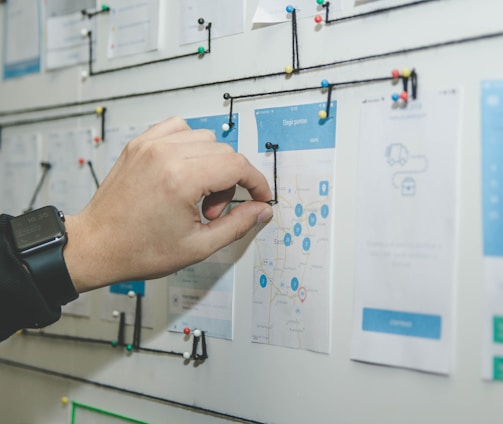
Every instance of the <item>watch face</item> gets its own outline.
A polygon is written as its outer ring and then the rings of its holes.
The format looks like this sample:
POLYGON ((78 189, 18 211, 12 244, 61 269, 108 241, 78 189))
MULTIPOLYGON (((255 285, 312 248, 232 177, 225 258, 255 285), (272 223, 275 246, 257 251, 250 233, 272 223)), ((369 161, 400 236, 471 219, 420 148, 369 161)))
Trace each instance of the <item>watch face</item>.
POLYGON ((65 238, 65 228, 57 209, 51 206, 47 206, 14 218, 10 221, 16 246, 19 251, 24 251, 42 245, 53 243, 65 238))

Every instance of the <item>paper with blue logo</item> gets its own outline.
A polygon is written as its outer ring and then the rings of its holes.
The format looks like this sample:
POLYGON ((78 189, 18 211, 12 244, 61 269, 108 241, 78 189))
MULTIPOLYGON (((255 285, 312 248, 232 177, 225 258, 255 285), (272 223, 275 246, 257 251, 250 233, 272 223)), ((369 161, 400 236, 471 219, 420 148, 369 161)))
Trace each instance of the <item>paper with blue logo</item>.
POLYGON ((336 101, 330 105, 328 118, 320 120, 317 112, 326 109, 326 104, 308 104, 255 110, 258 139, 257 151, 261 157, 259 165, 274 192, 274 151, 266 147, 266 143, 277 144, 277 203, 274 207, 274 218, 255 237, 252 324, 252 342, 262 343, 325 353, 329 353, 330 306, 332 226, 334 215, 334 192, 336 125, 336 101))
MULTIPOLYGON (((203 261, 183 269, 169 277, 168 300, 168 331, 183 332, 185 327, 204 330, 207 336, 232 340, 233 336, 233 306, 236 256, 234 247, 230 245, 222 249, 203 261)), ((232 118, 233 126, 226 132, 221 126, 229 122, 229 115, 218 115, 188 118, 186 120, 191 129, 207 129, 214 132, 217 142, 229 144, 234 150, 238 152, 239 114, 233 114, 232 118)))
POLYGON ((453 345, 453 320, 455 247, 457 230, 458 148, 460 141, 460 93, 455 89, 423 92, 418 100, 410 101, 407 105, 395 104, 387 97, 364 100, 361 106, 359 171, 358 175, 353 336, 351 359, 442 374, 450 373, 453 345))
POLYGON ((503 381, 503 287, 501 283, 503 279, 503 153, 502 147, 503 137, 503 80, 489 80, 481 82, 481 112, 482 190, 483 248, 484 301, 483 306, 484 311, 482 333, 482 377, 489 380, 503 381))

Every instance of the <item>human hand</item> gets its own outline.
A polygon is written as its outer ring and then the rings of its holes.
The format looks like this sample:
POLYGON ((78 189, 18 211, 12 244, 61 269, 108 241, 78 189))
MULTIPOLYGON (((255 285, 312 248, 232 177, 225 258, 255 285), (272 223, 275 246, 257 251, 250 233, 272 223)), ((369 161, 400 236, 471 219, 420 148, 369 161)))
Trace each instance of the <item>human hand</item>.
POLYGON ((242 237, 257 224, 268 222, 273 214, 272 207, 265 202, 273 198, 265 177, 240 154, 224 143, 216 143, 213 132, 206 130, 191 130, 182 118, 170 118, 154 126, 128 143, 115 165, 87 206, 79 214, 66 217, 68 243, 64 251, 65 260, 77 291, 82 292, 120 281, 155 278, 167 275, 206 258, 219 249, 242 237), (220 216, 232 198, 237 184, 248 190, 253 200, 241 203, 224 216, 220 216), (202 223, 198 204, 203 199, 202 210, 209 223, 202 223))

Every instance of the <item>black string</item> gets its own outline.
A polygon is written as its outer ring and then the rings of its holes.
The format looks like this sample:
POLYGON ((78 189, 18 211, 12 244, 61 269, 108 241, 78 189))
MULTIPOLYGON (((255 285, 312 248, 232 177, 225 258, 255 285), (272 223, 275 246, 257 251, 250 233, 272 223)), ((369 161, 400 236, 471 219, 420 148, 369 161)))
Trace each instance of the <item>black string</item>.
POLYGON ((81 14, 85 17, 89 18, 90 19, 97 15, 105 13, 110 12, 110 8, 108 6, 104 5, 103 5, 101 9, 93 11, 94 12, 88 12, 87 10, 83 9, 81 10, 81 14))
MULTIPOLYGON (((204 49, 203 47, 199 48, 198 47, 198 51, 194 52, 165 58, 157 59, 150 61, 132 64, 120 67, 104 69, 99 71, 93 71, 93 62, 92 35, 92 31, 87 32, 89 48, 88 66, 88 70, 89 76, 94 76, 116 72, 135 68, 149 65, 171 61, 183 58, 197 56, 201 56, 207 53, 211 53, 210 46, 211 23, 208 23, 205 28, 208 32, 208 48, 204 49)), ((198 22, 199 24, 202 18, 201 17, 198 22)))
MULTIPOLYGON (((266 149, 273 149, 274 157, 274 169, 273 167, 274 175, 274 198, 271 200, 264 202, 272 206, 278 203, 277 188, 277 161, 276 152, 279 147, 279 145, 277 144, 273 144, 269 142, 268 141, 265 145, 266 149)), ((232 199, 230 203, 243 203, 247 201, 247 200, 236 199, 232 199)))
MULTIPOLYGON (((95 115, 99 116, 101 120, 101 140, 105 142, 105 121, 106 107, 98 108, 91 112, 82 112, 52 116, 32 119, 18 120, 19 121, 7 122, 3 123, 1 128, 10 127, 14 127, 28 125, 45 122, 75 118, 86 116, 95 115)), ((1 145, 1 138, 2 134, 0 130, 0 147, 1 145)))
MULTIPOLYGON (((222 80, 208 82, 145 92, 131 93, 109 97, 92 99, 76 102, 71 102, 0 112, 0 117, 27 113, 44 111, 78 106, 109 101, 117 101, 145 96, 158 95, 179 91, 214 86, 231 84, 244 81, 261 79, 273 77, 284 77, 284 71, 279 72, 222 80)), ((503 36, 503 31, 484 34, 420 46, 353 58, 300 68, 299 71, 308 71, 343 65, 399 55, 406 55, 412 53, 431 49, 448 47, 462 44, 487 40, 503 36)))
POLYGON ((279 147, 279 145, 278 144, 274 144, 268 141, 265 145, 266 149, 273 149, 274 161, 274 199, 270 201, 266 202, 272 205, 274 205, 278 203, 277 181, 277 158, 276 154, 279 147))
POLYGON ((297 20, 296 9, 294 8, 292 12, 292 65, 293 71, 298 71, 300 67, 299 53, 298 48, 298 41, 297 20))
POLYGON ((117 341, 117 345, 121 347, 125 346, 125 312, 120 312, 119 323, 118 334, 117 341))
POLYGON ((105 140, 105 117, 107 109, 106 107, 102 107, 100 112, 101 118, 101 139, 103 143, 105 140))
POLYGON ((92 380, 66 373, 56 371, 7 359, 0 358, 0 364, 21 369, 40 373, 51 376, 87 384, 103 389, 111 390, 149 400, 155 401, 195 412, 247 424, 265 424, 265 423, 205 408, 191 404, 187 404, 158 396, 134 390, 92 380))
MULTIPOLYGON (((104 345, 108 346, 112 345, 113 347, 117 346, 126 347, 125 338, 125 313, 121 311, 121 317, 119 322, 118 339, 112 342, 108 340, 75 336, 57 334, 40 331, 22 330, 20 335, 52 339, 64 341, 69 341, 87 343, 104 345)), ((183 357, 183 352, 169 351, 138 346, 137 351, 141 352, 183 357)))
POLYGON ((329 19, 329 10, 330 2, 328 1, 321 6, 325 8, 325 24, 331 24, 353 19, 366 17, 396 10, 415 6, 441 0, 418 0, 408 3, 400 4, 393 6, 377 9, 370 11, 348 16, 334 19, 329 19))
POLYGON ((91 172, 92 176, 96 186, 96 188, 99 188, 100 184, 94 169, 92 162, 89 160, 88 159, 87 163, 91 172))
POLYGON ((40 165, 42 166, 43 170, 42 169, 42 174, 38 183, 31 199, 28 208, 23 212, 26 213, 32 211, 37 197, 42 187, 44 181, 49 170, 51 169, 52 165, 48 162, 41 162, 40 165))
MULTIPOLYGON (((29 108, 0 112, 0 117, 16 114, 20 114, 72 107, 107 101, 116 101, 146 96, 153 95, 158 95, 173 92, 220 85, 279 76, 284 76, 284 71, 272 73, 217 81, 158 90, 106 97, 77 102, 73 102, 29 108)), ((303 71, 314 70, 342 65, 387 57, 397 55, 403 55, 430 49, 447 47, 460 44, 488 40, 494 38, 498 38, 503 36, 503 31, 491 33, 443 42, 409 48, 354 58, 342 60, 301 68, 298 70, 303 71)), ((297 91, 305 91, 313 88, 300 89, 297 91)))
POLYGON ((136 300, 135 319, 134 324, 133 341, 132 345, 133 349, 138 350, 140 346, 141 333, 142 321, 142 297, 141 293, 136 293, 136 300))

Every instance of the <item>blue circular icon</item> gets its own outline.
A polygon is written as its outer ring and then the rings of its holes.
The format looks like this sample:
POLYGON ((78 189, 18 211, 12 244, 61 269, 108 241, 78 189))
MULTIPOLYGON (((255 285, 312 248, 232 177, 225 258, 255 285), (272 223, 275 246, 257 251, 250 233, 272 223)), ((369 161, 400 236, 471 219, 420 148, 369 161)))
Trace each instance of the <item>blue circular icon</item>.
POLYGON ((267 286, 267 279, 266 275, 262 274, 260 277, 260 278, 259 282, 261 287, 264 288, 267 286))
POLYGON ((295 214, 298 218, 299 217, 301 216, 303 212, 303 208, 301 204, 297 204, 295 207, 295 214))
POLYGON ((295 277, 293 277, 291 281, 291 289, 295 292, 297 291, 299 286, 299 282, 297 278, 295 277))
POLYGON ((317 218, 315 213, 311 213, 309 216, 308 221, 310 226, 312 227, 316 225, 317 219, 317 218))
POLYGON ((295 236, 299 236, 300 235, 302 231, 302 227, 300 223, 296 223, 294 226, 294 234, 295 236))
POLYGON ((309 250, 311 246, 311 242, 309 237, 307 237, 303 239, 302 246, 304 251, 308 251, 309 250))
POLYGON ((323 218, 327 218, 329 213, 329 209, 328 205, 324 204, 321 208, 320 213, 323 218))
POLYGON ((286 233, 283 240, 285 245, 286 246, 290 246, 292 241, 292 237, 290 233, 286 233))

